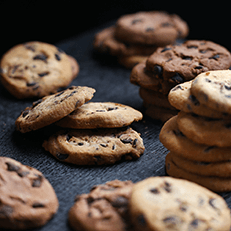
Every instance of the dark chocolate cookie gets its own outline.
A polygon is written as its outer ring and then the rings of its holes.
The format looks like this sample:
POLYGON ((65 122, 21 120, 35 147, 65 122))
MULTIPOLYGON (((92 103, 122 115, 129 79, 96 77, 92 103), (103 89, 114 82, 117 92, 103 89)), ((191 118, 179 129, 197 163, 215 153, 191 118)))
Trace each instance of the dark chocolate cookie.
POLYGON ((163 48, 158 48, 148 59, 146 65, 146 70, 153 72, 155 77, 176 85, 195 78, 200 73, 212 70, 219 70, 228 69, 231 65, 231 55, 229 51, 225 48, 219 45, 209 41, 192 40, 188 40, 182 44, 176 45, 169 45, 163 48))
POLYGON ((57 92, 57 90, 63 87, 67 87, 76 76, 77 76, 79 67, 77 62, 72 62, 73 57, 68 56, 60 49, 50 44, 39 42, 26 42, 28 43, 17 45, 4 54, 1 60, 1 82, 11 94, 18 98, 42 97, 57 92), (72 70, 73 66, 75 66, 75 71, 72 70))
POLYGON ((116 23, 115 37, 119 40, 130 43, 163 46, 174 43, 177 38, 185 38, 188 33, 188 27, 185 21, 182 20, 179 16, 175 15, 171 15, 165 12, 157 11, 152 11, 148 12, 138 12, 134 14, 125 15, 119 18, 116 23))
POLYGON ((39 227, 43 225, 49 221, 57 211, 59 203, 53 188, 48 181, 43 175, 42 173, 35 169, 28 166, 23 165, 19 162, 7 157, 0 157, 0 229, 4 228, 17 230, 22 229, 26 229, 39 227))
POLYGON ((94 186, 91 190, 89 194, 83 194, 76 197, 75 203, 72 207, 69 212, 69 222, 72 228, 77 231, 93 231, 91 230, 100 231, 106 230, 115 231, 126 231, 129 226, 127 222, 128 216, 128 203, 133 185, 132 181, 123 181, 116 180, 105 183, 107 184, 94 186))
POLYGON ((77 108, 92 98, 95 91, 93 88, 87 87, 73 86, 65 90, 49 96, 46 96, 33 103, 32 107, 27 107, 16 120, 15 124, 18 130, 23 133, 38 129, 44 127, 61 119, 69 114, 77 108))

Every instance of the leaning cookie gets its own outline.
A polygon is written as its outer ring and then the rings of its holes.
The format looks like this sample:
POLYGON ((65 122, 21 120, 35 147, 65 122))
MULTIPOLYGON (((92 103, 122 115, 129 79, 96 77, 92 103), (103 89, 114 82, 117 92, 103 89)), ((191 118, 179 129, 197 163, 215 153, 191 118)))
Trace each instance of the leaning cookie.
POLYGON ((74 128, 79 129, 84 129, 105 128, 109 128, 122 127, 130 125, 133 121, 137 121, 142 119, 142 113, 128 106, 117 103, 109 102, 91 102, 86 104, 85 104, 78 108, 70 114, 59 121, 56 124, 62 127, 74 128))
POLYGON ((24 44, 17 45, 4 54, 1 60, 1 81, 4 86, 11 94, 20 99, 24 98, 41 97, 57 92, 58 89, 68 86, 77 75, 79 71, 79 67, 77 61, 72 57, 67 55, 60 49, 50 44, 34 41, 36 42, 28 42, 24 44))
POLYGON ((7 157, 0 157, 0 201, 0 229, 7 229, 20 230, 25 229, 36 228, 42 226, 48 222, 53 216, 56 212, 58 208, 59 203, 56 195, 53 188, 45 177, 37 170, 28 166, 23 165, 19 162, 7 157))
POLYGON ((129 207, 131 218, 135 231, 154 231, 173 230, 177 231, 190 230, 218 230, 229 231, 231 222, 230 219, 230 211, 224 199, 220 196, 201 186, 186 180, 176 179, 169 177, 151 177, 135 184, 134 183, 129 203, 129 207))
POLYGON ((105 184, 94 186, 91 190, 89 194, 83 194, 77 196, 74 204, 71 208, 69 212, 69 223, 72 228, 77 231, 86 231, 90 230, 99 231, 105 230, 116 231, 126 231, 129 225, 127 224, 128 210, 128 203, 133 185, 132 181, 127 181, 113 180, 105 184))
POLYGON ((139 158, 143 153, 145 148, 143 144, 143 140, 137 132, 130 128, 119 128, 117 129, 112 129, 78 130, 60 131, 55 134, 48 139, 44 141, 43 146, 45 150, 50 152, 54 157, 61 161, 62 161, 78 165, 94 165, 113 164, 118 161, 122 159, 126 160, 130 160, 139 158))
POLYGON ((95 91, 93 88, 87 87, 74 86, 65 90, 49 96, 44 97, 33 103, 32 107, 27 107, 21 114, 17 119, 15 123, 17 130, 23 133, 38 129, 44 127, 53 123, 68 115, 78 107, 82 105, 88 101, 92 98, 95 91))

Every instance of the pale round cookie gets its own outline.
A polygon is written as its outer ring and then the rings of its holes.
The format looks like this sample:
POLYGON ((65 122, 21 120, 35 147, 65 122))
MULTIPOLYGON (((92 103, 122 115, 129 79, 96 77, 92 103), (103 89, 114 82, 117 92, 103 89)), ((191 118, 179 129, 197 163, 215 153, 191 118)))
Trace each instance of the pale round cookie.
POLYGON ((130 128, 120 128, 116 129, 112 129, 78 130, 60 131, 55 134, 48 139, 44 141, 43 146, 45 150, 50 152, 54 157, 61 161, 62 161, 78 165, 92 165, 113 164, 118 161, 123 160, 130 160, 139 158, 143 153, 145 148, 143 144, 143 140, 137 132, 130 128))
POLYGON ((119 40, 129 43, 142 44, 154 45, 159 46, 164 46, 168 44, 174 43, 176 39, 186 37, 188 33, 188 27, 186 22, 181 19, 178 15, 171 15, 165 12, 157 11, 150 11, 148 12, 139 12, 122 16, 116 21, 115 37, 119 40))
POLYGON ((219 71, 211 71, 198 75, 196 79, 193 81, 191 89, 193 95, 195 95, 200 102, 215 110, 222 112, 231 114, 231 70, 221 70, 219 71))
POLYGON ((177 123, 177 116, 174 116, 165 123, 162 128, 159 135, 159 138, 161 142, 167 149, 181 157, 186 158, 193 161, 208 162, 214 162, 231 160, 231 151, 230 147, 223 147, 223 148, 212 145, 212 146, 201 144, 196 143, 187 138, 179 129, 177 123))
POLYGON ((151 177, 134 184, 129 205, 131 221, 133 222, 136 231, 155 231, 172 230, 176 231, 189 230, 220 230, 229 231, 230 227, 230 211, 224 199, 220 196, 201 186, 186 180, 171 178, 173 177, 151 177))
MULTIPOLYGON (((231 191, 231 178, 229 177, 220 177, 204 176, 197 174, 195 174, 183 169, 180 165, 172 160, 171 155, 168 154, 166 157, 166 163, 165 161, 166 166, 166 170, 167 174, 173 177, 184 179, 191 181, 209 189, 216 192, 227 192, 231 191)), ((222 229, 216 229, 219 230, 224 230, 222 229)))
POLYGON ((17 161, 10 158, 4 157, 0 157, 0 229, 7 229, 20 230, 25 229, 36 228, 42 226, 48 222, 53 216, 57 211, 59 205, 57 197, 54 190, 48 181, 41 172, 31 167, 24 165, 17 161))
POLYGON ((225 147, 229 147, 231 146, 230 142, 231 138, 231 119, 226 120, 222 119, 214 119, 206 117, 201 117, 197 115, 189 113, 187 113, 180 111, 177 117, 177 122, 179 130, 187 137, 191 140, 197 143, 199 143, 211 146, 225 147))
POLYGON ((178 165, 183 169, 194 174, 196 174, 204 176, 226 177, 230 177, 231 175, 231 161, 227 161, 211 162, 204 162, 188 160, 188 159, 180 157, 180 156, 172 152, 170 152, 169 155, 171 155, 172 161, 178 165))
POLYGON ((71 208, 69 212, 69 223, 72 228, 77 231, 86 231, 90 230, 99 231, 105 230, 116 231, 126 231, 129 226, 128 221, 128 203, 133 185, 132 181, 126 181, 114 180, 101 185, 97 185, 92 188, 89 194, 83 194, 77 196, 74 204, 71 208))
MULTIPOLYGON (((69 56, 65 54, 62 50, 50 44, 34 41, 36 42, 28 42, 24 44, 17 45, 4 54, 1 60, 1 82, 10 93, 16 97, 21 99, 22 98, 41 97, 57 92, 57 90, 63 87, 67 87, 76 76, 78 72, 73 73, 71 61, 69 56)), ((75 63, 76 67, 79 65, 75 63)))
POLYGON ((136 110, 131 107, 117 103, 109 102, 90 102, 79 107, 74 111, 56 123, 58 125, 62 127, 72 128, 79 129, 83 129, 106 128, 110 128, 129 126, 132 122, 141 120, 143 116, 142 113, 136 110))
POLYGON ((192 80, 191 80, 178 85, 171 89, 168 95, 168 100, 171 105, 177 109, 188 113, 193 113, 198 115, 207 117, 212 118, 225 118, 229 117, 231 118, 227 113, 223 113, 216 110, 214 110, 210 108, 206 105, 205 104, 201 104, 197 98, 191 93, 191 88, 192 80))
POLYGON ((88 87, 73 86, 65 90, 49 96, 46 96, 33 103, 34 104, 30 107, 25 108, 25 109, 17 119, 15 123, 17 130, 23 133, 38 129, 44 127, 53 123, 68 115, 78 107, 82 105, 86 102, 90 100, 93 96, 95 89, 88 87))

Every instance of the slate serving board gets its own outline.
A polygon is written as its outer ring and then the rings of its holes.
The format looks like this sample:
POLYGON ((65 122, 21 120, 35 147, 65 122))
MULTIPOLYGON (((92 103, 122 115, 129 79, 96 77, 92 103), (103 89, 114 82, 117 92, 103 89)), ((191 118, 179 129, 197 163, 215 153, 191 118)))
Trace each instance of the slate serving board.
MULTIPOLYGON (((142 121, 133 123, 131 127, 140 133, 145 145, 145 152, 138 160, 121 162, 113 165, 107 166, 80 167, 60 162, 42 148, 43 141, 56 131, 58 128, 53 125, 37 131, 24 134, 17 132, 14 124, 16 119, 24 108, 31 105, 33 100, 29 99, 25 100, 20 100, 16 99, 12 96, 0 84, 0 156, 5 156, 13 158, 42 172, 50 182, 54 188, 59 200, 59 209, 56 215, 45 226, 33 230, 44 231, 67 231, 71 230, 67 222, 68 212, 74 201, 76 195, 84 193, 88 193, 93 185, 100 184, 116 179, 123 180, 130 180, 137 182, 151 176, 165 176, 165 157, 168 152, 159 141, 159 134, 162 124, 145 116, 142 121)), ((95 33, 104 28, 114 23, 110 22, 74 37, 70 38, 55 45, 76 58, 80 65, 80 72, 77 78, 73 81, 72 85, 87 86, 97 89, 92 101, 97 102, 116 102, 131 106, 143 112, 142 100, 139 96, 139 88, 131 84, 129 80, 130 70, 126 69, 118 64, 114 58, 105 57, 94 52, 92 46, 93 39, 95 33)), ((231 193, 223 193, 222 195, 231 208, 231 193)))

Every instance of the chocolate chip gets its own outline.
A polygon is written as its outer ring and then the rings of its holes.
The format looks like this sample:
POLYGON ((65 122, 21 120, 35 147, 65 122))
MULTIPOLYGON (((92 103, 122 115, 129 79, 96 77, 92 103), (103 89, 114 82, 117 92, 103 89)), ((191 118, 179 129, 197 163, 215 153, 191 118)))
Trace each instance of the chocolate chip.
POLYGON ((131 143, 132 145, 133 140, 130 138, 124 138, 126 139, 121 139, 121 142, 125 143, 123 144, 131 143))
POLYGON ((31 52, 35 52, 35 49, 33 45, 25 44, 24 43, 24 47, 27 49, 33 51, 31 52))
POLYGON ((201 65, 199 65, 194 68, 195 69, 203 69, 203 66, 201 65))
POLYGON ((69 156, 69 154, 65 154, 57 153, 56 156, 59 160, 64 160, 68 158, 69 156))
POLYGON ((164 187, 165 191, 169 193, 170 191, 171 193, 171 184, 165 181, 164 183, 164 187))
POLYGON ((50 74, 48 73, 50 72, 41 72, 43 73, 38 73, 39 77, 43 77, 50 74))
POLYGON ((58 97, 64 93, 64 91, 61 92, 56 94, 55 97, 58 97))
POLYGON ((154 74, 158 76, 158 77, 162 79, 163 77, 162 78, 163 68, 161 66, 157 65, 155 65, 153 69, 154 74))
POLYGON ((220 56, 221 55, 217 54, 213 56, 208 59, 213 59, 217 60, 220 56))
POLYGON ((44 208, 45 206, 45 205, 39 202, 34 202, 36 203, 33 203, 32 207, 35 208, 44 208))
POLYGON ((173 25, 171 23, 167 22, 163 23, 160 25, 163 27, 172 27, 173 25))
POLYGON ((79 146, 83 146, 85 144, 81 142, 78 143, 79 146))
POLYGON ((135 139, 134 140, 132 144, 133 147, 137 147, 136 146, 138 139, 137 138, 135 139))
POLYGON ((37 83, 35 82, 32 82, 25 84, 29 87, 35 86, 37 83))
POLYGON ((217 200, 215 198, 211 198, 209 201, 209 203, 214 209, 218 209, 215 204, 214 202, 217 200))
POLYGON ((22 117, 24 118, 29 114, 30 110, 26 110, 22 112, 22 117))
POLYGON ((181 131, 177 129, 178 130, 173 130, 173 132, 176 136, 180 136, 184 137, 185 136, 181 131))
POLYGON ((224 85, 225 89, 227 90, 231 90, 231 86, 224 85))
POLYGON ((172 81, 178 84, 181 83, 185 82, 184 81, 183 77, 178 73, 174 73, 176 74, 172 77, 171 78, 172 81))
POLYGON ((190 224, 190 226, 194 226, 192 227, 197 228, 199 224, 199 219, 194 219, 190 224))
POLYGON ((47 58, 49 58, 44 54, 39 54, 35 56, 34 55, 33 60, 40 60, 46 62, 47 62, 47 58))
POLYGON ((140 214, 137 218, 138 223, 143 226, 146 226, 147 224, 146 220, 143 214, 140 214))
POLYGON ((115 150, 115 145, 113 145, 112 148, 112 150, 115 150))
POLYGON ((190 95, 189 98, 190 102, 191 100, 192 102, 195 106, 200 106, 200 102, 198 101, 194 95, 190 95))
POLYGON ((153 188, 149 190, 151 193, 156 194, 160 194, 160 192, 157 188, 153 188))
POLYGON ((20 170, 20 167, 15 165, 14 164, 10 162, 6 162, 8 172, 9 171, 15 171, 16 172, 20 170))
POLYGON ((39 175, 36 174, 37 178, 32 181, 32 187, 40 187, 43 179, 43 176, 39 175))
POLYGON ((175 225, 179 222, 179 218, 174 216, 169 216, 165 218, 164 217, 163 222, 167 225, 175 225))
POLYGON ((166 52, 164 51, 172 50, 172 48, 165 47, 162 51, 161 49, 161 53, 166 52))
POLYGON ((188 49, 197 49, 199 47, 192 45, 191 46, 187 46, 188 49))
POLYGON ((32 108, 33 108, 40 104, 40 103, 44 100, 40 99, 38 100, 34 102, 33 101, 32 108))
POLYGON ((111 107, 107 108, 107 111, 117 110, 119 108, 117 107, 111 107))
POLYGON ((66 137, 67 142, 69 142, 72 137, 74 136, 67 134, 66 137))
POLYGON ((21 171, 17 172, 20 177, 24 177, 29 174, 29 171, 24 171, 20 172, 21 171))
POLYGON ((128 205, 128 199, 122 196, 118 196, 120 197, 117 197, 115 201, 112 202, 112 206, 117 208, 124 207, 128 205))
POLYGON ((107 147, 109 145, 105 144, 101 143, 103 144, 99 144, 103 147, 107 147))
POLYGON ((170 91, 175 91, 179 89, 182 90, 184 89, 179 85, 178 85, 175 87, 170 91))
POLYGON ((231 128, 231 123, 227 123, 229 124, 225 124, 225 126, 228 130, 229 129, 231 128))
POLYGON ((11 206, 7 205, 3 205, 1 206, 0 207, 0 218, 2 218, 9 217, 13 212, 13 208, 11 206))
POLYGON ((58 62, 59 60, 60 62, 61 58, 59 54, 55 54, 55 57, 58 62))
POLYGON ((139 23, 143 21, 142 19, 135 19, 130 23, 133 25, 139 23))
POLYGON ((106 111, 102 109, 98 109, 98 110, 95 111, 97 112, 104 112, 106 111))
POLYGON ((148 29, 147 27, 145 31, 148 32, 153 32, 154 30, 154 28, 150 27, 148 27, 148 29))
POLYGON ((187 60, 191 61, 193 59, 191 57, 187 56, 183 56, 182 58, 183 60, 187 60))

